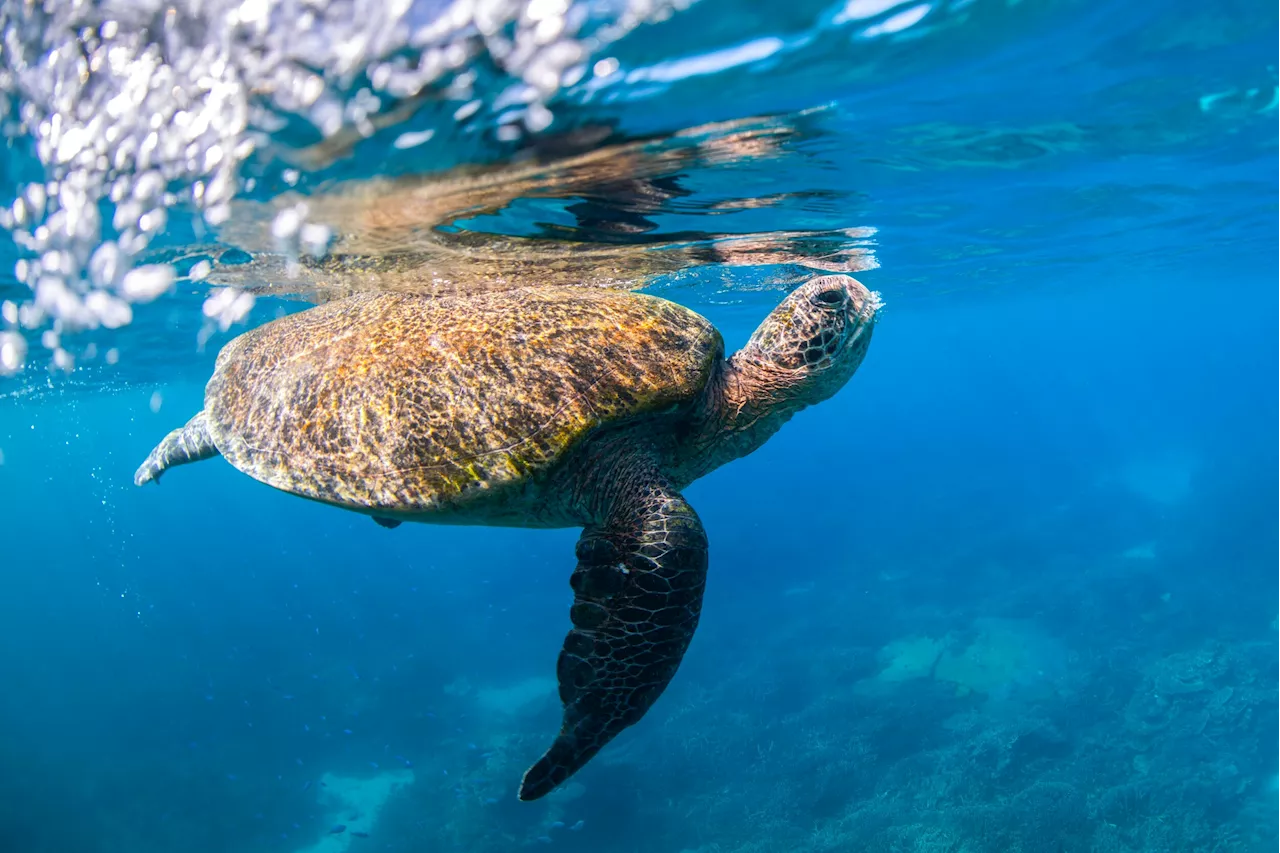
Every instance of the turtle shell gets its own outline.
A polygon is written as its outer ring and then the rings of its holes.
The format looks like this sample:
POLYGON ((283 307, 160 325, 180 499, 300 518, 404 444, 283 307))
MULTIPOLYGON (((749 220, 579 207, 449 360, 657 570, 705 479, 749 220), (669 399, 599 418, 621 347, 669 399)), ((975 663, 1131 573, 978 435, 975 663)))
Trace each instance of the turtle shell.
POLYGON ((595 430, 677 410, 698 397, 723 353, 723 339, 705 318, 669 301, 635 293, 530 287, 514 291, 437 298, 397 294, 363 293, 274 320, 234 339, 223 348, 206 389, 206 408, 213 442, 232 465, 261 482, 297 495, 366 512, 414 515, 502 504, 548 473, 595 430))

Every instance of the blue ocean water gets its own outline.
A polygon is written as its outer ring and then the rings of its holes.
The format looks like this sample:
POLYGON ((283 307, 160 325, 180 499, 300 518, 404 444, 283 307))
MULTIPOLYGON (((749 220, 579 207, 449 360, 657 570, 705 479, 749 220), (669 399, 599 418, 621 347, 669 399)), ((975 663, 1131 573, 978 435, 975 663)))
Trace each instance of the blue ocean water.
MULTIPOLYGON (((197 345, 203 291, 192 285, 135 310, 133 325, 92 338, 120 360, 47 371, 34 339, 26 370, 0 380, 0 675, 0 850, 22 853, 563 850, 567 853, 702 853, 1271 851, 1277 844, 1277 242, 1277 17, 1273 3, 979 2, 932 9, 937 25, 893 41, 860 41, 829 21, 845 4, 703 2, 627 36, 615 53, 636 74, 614 99, 586 99, 565 112, 633 137, 757 115, 805 115, 779 155, 683 169, 681 191, 645 213, 653 236, 872 229, 877 268, 856 273, 887 302, 865 365, 837 397, 800 414, 763 448, 686 489, 711 538, 711 567, 701 625, 676 679, 652 710, 555 794, 533 804, 516 801, 518 779, 558 729, 554 663, 567 627, 575 532, 407 525, 395 530, 266 488, 217 459, 167 474, 162 487, 134 488, 131 474, 157 441, 199 409, 216 350, 244 325, 197 345)), ((735 350, 781 298, 770 267, 683 270, 650 288, 708 316, 735 350)), ((303 181, 429 171, 477 156, 465 140, 405 153, 378 135, 363 152, 303 181)), ((531 195, 466 226, 517 236, 576 221, 566 207, 531 195)), ((305 304, 260 296, 249 326, 305 304)), ((917 8, 882 3, 881 23, 917 8)), ((0 296, 18 299, 23 286, 5 278, 0 296)))

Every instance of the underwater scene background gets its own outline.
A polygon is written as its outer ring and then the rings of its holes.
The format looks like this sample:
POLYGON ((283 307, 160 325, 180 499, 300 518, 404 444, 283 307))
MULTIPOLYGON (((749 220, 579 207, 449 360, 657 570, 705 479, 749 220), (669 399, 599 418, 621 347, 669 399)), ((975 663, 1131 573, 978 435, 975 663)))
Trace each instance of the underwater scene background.
MULTIPOLYGON (((43 122, 65 105, 39 96, 59 30, 19 3, 4 5, 7 152, 0 173, 7 228, 0 240, 0 369, 0 850, 21 853, 504 851, 545 848, 573 853, 1073 853, 1252 853, 1277 847, 1277 13, 1274 3, 960 2, 700 2, 693 4, 538 4, 540 19, 579 13, 582 34, 632 14, 635 24, 589 43, 591 73, 530 104, 521 135, 501 133, 506 65, 478 54, 467 99, 418 104, 311 161, 288 154, 342 134, 299 108, 258 134, 237 160, 230 220, 176 199, 161 220, 117 215, 132 195, 103 196, 94 240, 118 239, 137 263, 175 263, 177 283, 128 302, 126 322, 77 323, 49 277, 90 263, 13 213, 46 179, 77 186, 43 122), (385 531, 363 517, 273 492, 216 459, 136 490, 131 473, 161 437, 198 410, 217 350, 238 332, 363 281, 364 272, 268 267, 283 193, 318 199, 341 183, 526 157, 545 137, 577 152, 644 139, 654 163, 580 181, 539 173, 498 201, 456 205, 423 240, 474 240, 465 269, 503 269, 551 251, 575 277, 604 269, 591 247, 625 255, 618 278, 702 312, 736 350, 795 282, 824 269, 851 271, 887 304, 864 366, 838 396, 799 415, 764 447, 687 488, 711 539, 711 568, 700 628, 674 682, 650 712, 549 798, 521 804, 515 785, 559 727, 554 663, 566 629, 576 532, 412 525, 385 531), (218 261, 208 282, 191 270, 218 261)), ((478 4, 332 4, 332 15, 421 26, 478 4)), ((435 241, 396 267, 441 264, 435 241)), ((121 272, 105 284, 93 266, 92 287, 128 295, 121 272)), ((120 9, 80 8, 99 29, 120 9)), ((402 211, 375 193, 369 208, 393 218, 402 211)), ((197 180, 173 171, 168 191, 197 180)))

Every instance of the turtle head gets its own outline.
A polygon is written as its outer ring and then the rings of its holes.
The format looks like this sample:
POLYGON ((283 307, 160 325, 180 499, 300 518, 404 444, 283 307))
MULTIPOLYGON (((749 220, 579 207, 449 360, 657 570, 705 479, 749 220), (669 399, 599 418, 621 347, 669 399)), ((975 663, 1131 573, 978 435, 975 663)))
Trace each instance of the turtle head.
POLYGON ((825 275, 808 281, 788 295, 758 327, 745 346, 728 360, 726 367, 696 418, 688 459, 682 463, 681 479, 690 482, 729 461, 754 452, 797 411, 829 398, 848 382, 864 359, 881 306, 880 297, 854 279, 844 275, 825 275))
POLYGON ((765 387, 758 389, 778 404, 796 409, 823 401, 833 395, 850 379, 865 357, 881 305, 879 296, 851 277, 843 275, 827 275, 812 279, 791 293, 759 326, 743 349, 734 357, 747 382, 756 381, 765 387))

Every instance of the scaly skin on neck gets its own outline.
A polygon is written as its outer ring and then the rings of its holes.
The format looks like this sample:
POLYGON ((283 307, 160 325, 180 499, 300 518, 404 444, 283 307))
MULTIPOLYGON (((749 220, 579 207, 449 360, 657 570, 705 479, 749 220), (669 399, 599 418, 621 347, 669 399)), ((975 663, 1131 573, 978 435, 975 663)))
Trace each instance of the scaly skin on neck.
POLYGON ((691 414, 686 438, 676 449, 672 475, 674 481, 681 488, 729 462, 750 454, 760 447, 807 403, 794 395, 794 378, 785 371, 751 356, 744 349, 722 362, 691 414))

